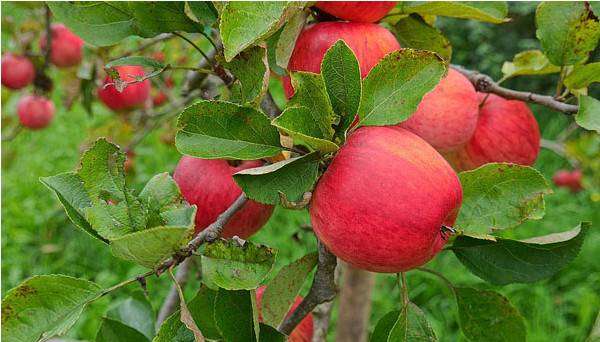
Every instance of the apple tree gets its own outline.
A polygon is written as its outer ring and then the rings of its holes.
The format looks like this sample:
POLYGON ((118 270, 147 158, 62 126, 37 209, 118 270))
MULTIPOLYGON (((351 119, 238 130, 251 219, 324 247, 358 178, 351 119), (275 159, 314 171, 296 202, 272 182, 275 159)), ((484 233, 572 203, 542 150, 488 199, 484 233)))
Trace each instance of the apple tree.
MULTIPOLYGON (((535 103, 572 118, 575 129, 600 132, 600 101, 588 94, 588 86, 600 80, 599 63, 589 59, 600 37, 596 5, 586 2, 540 2, 536 12, 536 30, 541 49, 524 51, 502 66, 503 78, 497 81, 487 75, 452 64, 452 46, 434 23, 438 15, 501 24, 509 20, 506 2, 374 2, 369 4, 318 2, 50 2, 39 12, 45 14, 37 48, 29 41, 19 42, 23 51, 2 54, 2 85, 15 90, 34 84, 33 94, 23 96, 18 105, 19 122, 3 141, 25 129, 41 129, 51 123, 55 106, 43 95, 53 88, 48 69, 78 66, 72 99, 91 111, 93 101, 100 101, 131 128, 124 138, 108 135, 88 143, 75 170, 39 179, 56 197, 75 226, 106 245, 115 257, 143 266, 147 271, 107 288, 87 280, 58 274, 33 276, 8 292, 2 301, 2 336, 7 341, 39 341, 66 334, 90 303, 125 287, 141 286, 152 297, 145 281, 152 277, 169 277, 173 284, 157 316, 144 297, 131 297, 103 317, 96 341, 324 341, 329 329, 332 302, 339 294, 340 280, 353 272, 389 273, 397 277, 397 307, 379 320, 369 341, 437 341, 426 315, 408 296, 407 272, 426 272, 447 286, 456 303, 456 319, 464 336, 471 341, 526 341, 524 317, 494 286, 535 282, 555 275, 576 257, 590 228, 590 222, 564 228, 564 232, 522 240, 504 238, 497 233, 545 216, 544 197, 552 193, 547 180, 533 166, 542 142, 536 120, 526 103, 535 103), (246 240, 266 223, 275 206, 308 211, 318 247, 278 270, 273 269, 278 246, 266 246, 246 240), (133 166, 134 148, 155 128, 172 125, 174 144, 182 156, 177 168, 151 177, 141 191, 134 190, 126 176, 133 166), (467 270, 494 287, 480 289, 453 283, 440 271, 423 265, 443 251, 454 254, 467 270), (515 76, 557 74, 556 94, 539 94, 502 87, 504 81, 515 76), (177 42, 182 58, 174 61, 145 50, 167 42, 177 42), (185 296, 186 280, 194 271, 202 282, 194 296, 185 296), (179 94, 172 91, 174 81, 166 74, 178 72, 183 86, 179 94), (274 83, 284 88, 286 98, 274 99, 269 88, 274 83), (201 60, 188 61, 185 54, 200 53, 201 60), (141 44, 132 47, 131 36, 144 38, 141 44), (299 296, 305 282, 310 286, 304 298, 299 296)), ((581 172, 557 175, 555 181, 576 191, 581 188, 581 172)), ((338 319, 338 338, 348 326, 338 319)), ((593 179, 584 185, 597 187, 593 179)))

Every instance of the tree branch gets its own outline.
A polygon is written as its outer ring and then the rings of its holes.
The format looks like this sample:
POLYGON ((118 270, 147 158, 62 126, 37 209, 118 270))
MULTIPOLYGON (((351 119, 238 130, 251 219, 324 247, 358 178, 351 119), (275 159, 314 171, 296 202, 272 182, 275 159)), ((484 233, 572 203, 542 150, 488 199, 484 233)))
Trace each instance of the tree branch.
POLYGON ((270 92, 271 91, 267 91, 261 103, 261 107, 265 113, 269 116, 269 118, 273 119, 275 118, 281 114, 281 110, 280 109, 275 102, 270 92))
POLYGON ((337 293, 337 288, 335 282, 335 271, 337 263, 337 258, 330 252, 326 248, 319 240, 318 242, 318 262, 316 271, 313 282, 308 294, 297 307, 281 324, 278 329, 282 333, 289 335, 293 330, 302 320, 306 316, 318 305, 323 303, 332 301, 335 297, 337 293))
POLYGON ((174 37, 175 36, 171 33, 162 33, 155 37, 148 39, 145 40, 144 43, 133 49, 128 51, 123 54, 119 58, 127 57, 144 50, 151 46, 163 41, 168 40, 174 37))
MULTIPOLYGON (((177 288, 175 284, 173 284, 170 289, 160 310, 157 317, 156 326, 160 326, 173 312, 175 312, 179 303, 179 296, 177 288)), ((188 258, 181 263, 178 268, 175 276, 176 282, 181 285, 179 287, 184 288, 187 282, 191 263, 191 259, 188 258)))
POLYGON ((487 93, 492 93, 508 99, 514 99, 534 103, 545 106, 556 111, 568 114, 575 114, 578 110, 578 106, 561 102, 550 96, 537 94, 528 92, 517 91, 499 86, 490 76, 471 70, 466 69, 458 65, 452 65, 452 67, 467 77, 474 86, 477 91, 487 93))
POLYGON ((312 342, 325 342, 326 340, 328 330, 330 321, 331 313, 333 305, 333 301, 329 301, 316 306, 312 313, 313 315, 313 335, 312 342))

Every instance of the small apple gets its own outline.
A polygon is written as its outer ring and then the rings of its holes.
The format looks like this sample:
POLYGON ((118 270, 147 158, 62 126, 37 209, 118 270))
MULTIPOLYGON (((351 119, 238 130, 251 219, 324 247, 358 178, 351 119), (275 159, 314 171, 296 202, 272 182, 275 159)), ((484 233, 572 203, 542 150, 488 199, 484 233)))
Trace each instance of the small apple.
POLYGON ((540 132, 536 119, 526 103, 516 100, 508 100, 493 94, 478 93, 478 96, 481 104, 477 125, 472 137, 463 147, 444 155, 457 171, 471 170, 488 163, 497 162, 505 162, 523 165, 533 165, 539 152, 540 144, 540 132))
MULTIPOLYGON (((290 334, 287 341, 292 342, 312 342, 313 332, 313 318, 311 313, 304 317, 301 321, 290 334)), ((257 289, 256 292, 257 307, 259 308, 259 320, 262 321, 262 298, 264 294, 266 287, 262 286, 257 289)), ((297 296, 288 313, 288 315, 292 313, 304 298, 297 296)))
MULTIPOLYGON (((374 66, 387 54, 400 49, 400 46, 393 34, 386 29, 376 24, 366 23, 340 22, 322 22, 307 27, 299 36, 287 66, 289 71, 304 71, 316 73, 320 72, 321 63, 327 50, 339 40, 343 40, 352 50, 356 56, 360 66, 361 77, 365 77, 374 66)), ((282 78, 285 92, 288 98, 293 95, 293 89, 288 75, 282 78)))
MULTIPOLYGON (((159 107, 163 105, 168 99, 167 95, 160 89, 156 91, 156 92, 152 99, 153 101, 153 106, 155 107, 159 107)), ((169 88, 169 89, 173 88, 174 83, 173 82, 173 78, 169 77, 165 79, 165 87, 169 88)))
POLYGON ((317 8, 329 14, 341 19, 353 22, 368 22, 370 23, 379 21, 395 7, 396 3, 391 1, 318 1, 315 5, 317 8))
MULTIPOLYGON (((77 65, 81 62, 83 55, 83 47, 84 43, 82 39, 71 31, 63 24, 52 24, 51 27, 52 37, 51 42, 50 61, 58 67, 69 67, 77 65)), ((44 33, 40 40, 40 49, 45 50, 47 41, 44 33)))
POLYGON ((53 118, 55 110, 54 103, 45 97, 36 95, 26 95, 19 100, 17 106, 17 112, 21 124, 25 127, 34 130, 38 130, 46 127, 49 125, 53 118))
MULTIPOLYGON (((187 202, 198 206, 195 221, 196 225, 195 230, 197 234, 216 220, 219 215, 224 211, 235 201, 242 191, 231 176, 235 173, 245 169, 261 166, 262 161, 243 161, 237 166, 231 165, 227 160, 209 160, 183 156, 178 163, 173 176, 187 202)), ((245 239, 259 230, 269 219, 275 207, 269 205, 265 205, 248 199, 246 204, 233 216, 225 226, 222 236, 227 238, 235 236, 245 239)))
POLYGON ((447 238, 442 226, 453 226, 462 202, 462 188, 456 173, 438 152, 425 141, 408 130, 393 126, 378 127, 361 127, 351 134, 319 181, 314 191, 309 212, 314 232, 333 254, 357 268, 375 272, 395 273, 409 270, 424 264, 434 257, 443 248, 447 238))
MULTIPOLYGON (((130 84, 121 92, 116 89, 111 78, 107 75, 102 86, 98 88, 98 95, 101 101, 109 108, 115 111, 126 111, 142 105, 150 95, 150 80, 147 79, 143 81, 130 84)), ((118 66, 114 68, 118 71, 120 79, 124 81, 134 81, 138 75, 138 77, 145 75, 144 70, 141 66, 118 66)))
POLYGON ((582 178, 582 170, 576 169, 571 171, 565 170, 560 170, 556 172, 552 178, 554 183, 557 187, 561 187, 570 188, 571 192, 576 193, 584 189, 581 182, 582 178))
POLYGON ((26 57, 17 55, 10 53, 6 53, 1 60, 1 84, 8 88, 15 90, 23 88, 30 84, 35 79, 35 69, 31 61, 26 57))
POLYGON ((165 60, 165 56, 163 52, 161 51, 156 51, 152 53, 151 57, 156 60, 160 62, 164 62, 165 60))
POLYGON ((398 125, 409 130, 422 138, 439 151, 444 152, 452 151, 467 143, 475 131, 479 113, 479 104, 477 93, 469 80, 459 72, 453 69, 449 69, 448 75, 429 93, 424 96, 415 113, 407 120, 398 125))

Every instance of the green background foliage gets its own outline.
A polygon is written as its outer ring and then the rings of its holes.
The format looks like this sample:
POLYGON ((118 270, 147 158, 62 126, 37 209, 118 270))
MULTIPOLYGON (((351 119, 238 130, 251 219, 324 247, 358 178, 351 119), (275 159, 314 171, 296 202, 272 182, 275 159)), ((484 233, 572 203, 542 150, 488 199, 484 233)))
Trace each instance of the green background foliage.
MULTIPOLYGON (((37 179, 73 169, 77 165, 81 144, 112 129, 114 116, 99 104, 94 103, 94 116, 89 116, 81 105, 77 104, 68 112, 60 103, 67 90, 57 85, 51 97, 58 105, 55 121, 48 129, 38 132, 24 132, 2 148, 2 295, 29 276, 41 274, 62 273, 87 279, 106 287, 142 272, 144 268, 114 257, 100 240, 94 239, 71 224, 53 195, 37 179)), ((576 194, 552 186, 554 193, 546 196, 546 216, 541 220, 527 222, 516 230, 506 229, 500 235, 509 238, 522 239, 561 231, 576 226, 582 220, 597 222, 589 232, 580 254, 571 264, 550 278, 533 284, 513 284, 502 287, 487 285, 471 273, 449 252, 442 252, 428 267, 443 272, 453 283, 480 289, 494 289, 509 298, 525 319, 528 341, 582 341, 589 334, 600 305, 600 232, 596 229, 600 220, 600 201, 587 191, 576 194)), ((512 21, 501 26, 474 21, 439 17, 435 26, 444 33, 452 45, 453 63, 479 70, 500 79, 502 62, 512 60, 515 54, 525 50, 542 48, 536 38, 534 14, 537 3, 510 3, 509 10, 512 21)), ((408 276, 410 299, 424 311, 440 341, 460 341, 464 339, 459 330, 455 300, 451 292, 433 276, 412 271, 408 276)), ((306 211, 294 211, 278 208, 268 224, 250 240, 254 242, 276 247, 278 251, 274 266, 276 270, 315 249, 314 237, 300 227, 310 222, 306 211)), ((173 146, 161 143, 163 131, 159 130, 148 137, 136 150, 136 169, 126 180, 138 190, 156 173, 172 171, 180 155, 173 146)), ((102 317, 115 300, 131 295, 135 290, 134 286, 91 304, 67 336, 83 339, 94 340, 102 317)), ((400 299, 394 276, 377 275, 371 317, 371 332, 379 319, 392 310, 397 310, 400 299)), ((517 77, 505 81, 506 87, 543 93, 553 93, 558 74, 517 77)), ((532 104, 544 138, 553 139, 569 125, 567 118, 532 104)), ((550 151, 542 150, 536 166, 548 180, 557 169, 570 167, 567 162, 550 151)), ((600 141, 580 133, 569 148, 585 157, 600 152, 600 141)), ((2 124, 13 122, 18 94, 9 92, 2 88, 2 124)), ((148 286, 155 294, 149 299, 156 312, 168 288, 168 278, 149 278, 148 286)), ((12 15, 14 20, 26 20, 23 9, 12 3, 2 2, 3 19, 12 15)), ((188 49, 166 48, 167 60, 179 58, 184 52, 194 62, 200 55, 188 49)), ((53 70, 50 76, 59 83, 75 76, 70 73, 53 70)), ((11 27, 2 23, 2 50, 10 49, 8 35, 11 27)), ((271 80, 271 90, 277 98, 283 98, 281 87, 276 80, 271 80)), ((188 288, 189 296, 201 286, 193 279, 188 288)), ((600 91, 596 83, 589 92, 597 98, 600 91)), ((335 306, 330 337, 335 336, 335 306)), ((135 42, 138 38, 126 38, 126 42, 135 42)), ((593 56, 600 56, 597 48, 593 56)))

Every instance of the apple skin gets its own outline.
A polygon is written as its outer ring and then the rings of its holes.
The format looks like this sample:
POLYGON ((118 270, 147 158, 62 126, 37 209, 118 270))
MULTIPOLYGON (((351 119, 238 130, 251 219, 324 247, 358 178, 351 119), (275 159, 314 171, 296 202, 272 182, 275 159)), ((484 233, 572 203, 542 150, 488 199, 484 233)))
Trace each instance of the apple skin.
MULTIPOLYGON (((311 342, 313 335, 313 318, 311 313, 303 318, 303 319, 290 334, 287 341, 292 342, 311 342)), ((262 307, 261 303, 266 287, 262 286, 257 289, 256 292, 257 307, 259 308, 259 318, 262 322, 262 315, 261 311, 262 307)), ((304 298, 297 296, 288 313, 288 315, 292 313, 304 298)))
MULTIPOLYGON (((101 87, 98 88, 98 96, 103 103, 109 108, 115 111, 126 111, 137 107, 143 105, 150 94, 150 80, 147 79, 142 82, 140 82, 128 85, 122 92, 118 92, 112 83, 114 81, 108 76, 106 76, 101 87)), ((135 80, 135 76, 144 76, 144 69, 140 66, 118 66, 114 68, 118 71, 121 80, 126 81, 131 81, 135 80)))
MULTIPOLYGON (((289 71, 304 71, 316 73, 320 72, 321 63, 327 50, 340 39, 344 40, 356 55, 361 73, 361 77, 365 77, 374 66, 387 54, 400 49, 400 45, 392 33, 386 29, 376 24, 366 23, 338 22, 321 22, 308 27, 299 35, 287 66, 289 71)), ((284 76, 282 80, 286 95, 289 99, 294 93, 289 76, 284 76)))
MULTIPOLYGON (((497 162, 504 162, 522 165, 533 165, 539 152, 540 144, 540 132, 536 119, 526 103, 516 100, 508 100, 491 93, 480 108, 477 126, 473 135, 466 145, 459 149, 444 155, 457 171, 471 170, 488 163, 497 162)), ((478 93, 480 104, 488 94, 478 93)))
POLYGON ((35 69, 31 61, 26 57, 17 55, 10 53, 6 53, 1 60, 1 84, 10 89, 17 90, 23 88, 32 83, 35 77, 35 69))
MULTIPOLYGON (((56 66, 61 68, 74 66, 79 64, 83 57, 83 49, 84 41, 78 36, 71 31, 63 24, 52 24, 51 27, 52 37, 51 44, 50 61, 56 66)), ((45 50, 47 42, 45 34, 43 34, 40 40, 40 49, 45 50)))
MULTIPOLYGON (((209 160, 183 156, 178 163, 173 176, 187 202, 197 206, 195 233, 199 232, 215 221, 220 214, 224 211, 235 201, 242 191, 233 179, 232 175, 242 170, 263 165, 261 161, 244 161, 237 167, 232 166, 225 160, 209 160)), ((246 204, 233 216, 225 226, 221 237, 229 238, 235 236, 245 239, 259 230, 269 219, 275 207, 269 205, 265 205, 248 199, 246 204)))
MULTIPOLYGON (((152 98, 154 107, 159 107, 163 105, 168 99, 167 95, 160 89, 159 88, 157 92, 152 98)), ((169 88, 169 89, 173 88, 174 83, 172 77, 167 77, 169 78, 166 78, 164 83, 165 87, 169 88)))
POLYGON ((17 112, 21 125, 32 130, 38 130, 47 127, 51 122, 54 116, 55 108, 54 103, 45 97, 34 95, 26 95, 20 99, 17 105, 17 112))
POLYGON ((406 271, 422 265, 431 259, 443 248, 447 238, 442 232, 441 225, 453 226, 462 201, 462 189, 456 173, 438 152, 425 141, 409 131, 395 126, 361 127, 351 134, 319 181, 314 191, 309 212, 314 232, 332 253, 356 268, 374 272, 394 273, 406 271))
POLYGON ((563 187, 567 188, 571 190, 571 192, 576 193, 584 189, 581 182, 582 178, 582 170, 576 169, 571 171, 565 170, 560 170, 556 172, 552 178, 554 184, 558 187, 563 187))
POLYGON ((315 5, 317 8, 329 14, 341 19, 356 22, 368 22, 370 23, 379 21, 395 7, 396 3, 391 1, 318 1, 315 5))
POLYGON ((409 130, 425 140, 440 152, 448 152, 459 148, 469 141, 476 128, 479 112, 479 102, 477 93, 470 81, 459 72, 453 69, 449 69, 448 75, 429 93, 424 96, 415 113, 407 120, 398 125, 409 130))

